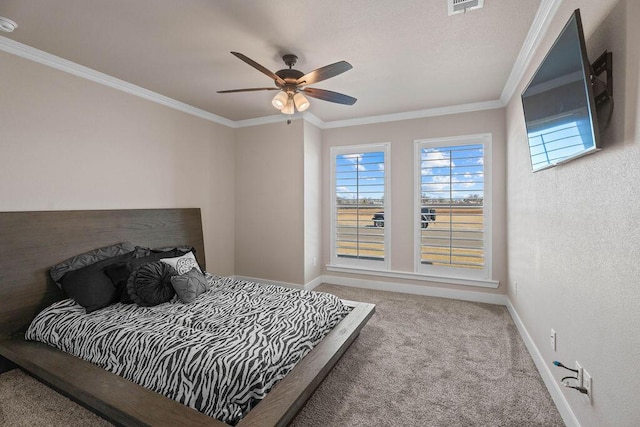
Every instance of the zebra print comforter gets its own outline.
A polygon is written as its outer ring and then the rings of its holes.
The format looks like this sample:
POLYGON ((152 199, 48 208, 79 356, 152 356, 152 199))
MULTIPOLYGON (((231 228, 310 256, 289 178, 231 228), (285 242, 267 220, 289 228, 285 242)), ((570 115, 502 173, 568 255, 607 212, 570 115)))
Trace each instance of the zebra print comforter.
POLYGON ((58 301, 37 315, 26 332, 26 339, 40 341, 72 354, 229 424, 234 425, 328 333, 351 310, 333 295, 206 275, 212 288, 187 305, 176 300, 153 307, 143 307, 118 303, 89 314, 71 299, 58 301))

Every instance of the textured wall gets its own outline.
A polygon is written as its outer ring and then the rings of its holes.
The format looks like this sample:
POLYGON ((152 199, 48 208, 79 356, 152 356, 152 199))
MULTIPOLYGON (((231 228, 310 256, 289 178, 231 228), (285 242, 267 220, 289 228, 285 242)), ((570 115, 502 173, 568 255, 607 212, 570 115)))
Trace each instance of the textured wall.
POLYGON ((0 51, 0 204, 1 211, 201 207, 208 269, 218 274, 233 274, 233 213, 233 133, 230 129, 0 51))
MULTIPOLYGON (((535 173, 531 172, 520 97, 515 95, 507 107, 508 220, 509 296, 536 345, 549 366, 555 358, 572 367, 577 359, 593 376, 594 392, 591 407, 577 392, 562 388, 563 393, 582 426, 638 426, 640 415, 637 399, 640 380, 636 374, 640 368, 640 311, 637 306, 640 299, 640 228, 637 223, 640 210, 640 97, 638 86, 640 64, 639 41, 640 3, 634 0, 608 1, 564 1, 516 94, 519 94, 575 8, 580 7, 591 61, 607 49, 613 52, 614 95, 616 103, 613 122, 604 134, 602 151, 551 169, 535 173), (557 352, 551 350, 548 338, 551 327, 557 331, 557 352)), ((551 367, 558 380, 566 373, 551 367)))

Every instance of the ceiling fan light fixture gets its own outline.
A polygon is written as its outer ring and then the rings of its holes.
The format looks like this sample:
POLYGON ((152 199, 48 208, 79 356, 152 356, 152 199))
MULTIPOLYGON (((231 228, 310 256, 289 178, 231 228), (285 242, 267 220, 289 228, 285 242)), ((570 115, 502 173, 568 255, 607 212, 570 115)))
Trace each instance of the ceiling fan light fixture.
POLYGON ((287 105, 288 99, 288 95, 285 91, 281 91, 273 98, 272 103, 273 105, 276 109, 281 110, 287 105))
POLYGON ((295 113, 294 104, 292 98, 289 98, 286 104, 281 110, 282 113, 285 114, 291 115, 295 113))
POLYGON ((295 104, 295 106, 299 112, 302 112, 308 109, 310 105, 310 103, 306 97, 301 93, 300 94, 299 92, 294 95, 293 100, 295 104))

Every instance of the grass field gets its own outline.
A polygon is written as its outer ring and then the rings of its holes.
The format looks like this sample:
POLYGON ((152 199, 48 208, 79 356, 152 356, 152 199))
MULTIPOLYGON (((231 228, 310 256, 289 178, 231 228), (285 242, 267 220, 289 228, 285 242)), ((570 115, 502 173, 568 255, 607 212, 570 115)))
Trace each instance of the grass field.
MULTIPOLYGON (((441 208, 436 208, 436 221, 429 224, 428 228, 421 230, 422 248, 422 262, 437 265, 455 265, 473 268, 480 268, 483 263, 483 223, 482 208, 475 207, 441 208)), ((372 219, 375 213, 382 210, 378 207, 356 209, 349 207, 340 209, 337 220, 338 232, 338 256, 379 258, 383 257, 384 228, 374 226, 372 219)))

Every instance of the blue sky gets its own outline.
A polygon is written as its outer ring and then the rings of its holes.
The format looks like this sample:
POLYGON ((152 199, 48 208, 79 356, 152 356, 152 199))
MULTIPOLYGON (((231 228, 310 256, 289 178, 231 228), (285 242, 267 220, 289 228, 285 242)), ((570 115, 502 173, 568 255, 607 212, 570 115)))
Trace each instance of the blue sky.
MULTIPOLYGON (((421 182, 423 195, 430 198, 441 199, 461 199, 475 197, 483 198, 484 192, 484 179, 483 148, 481 144, 463 146, 428 148, 421 149, 421 182)), ((336 156, 336 194, 338 198, 354 200, 368 198, 382 205, 384 190, 384 152, 371 152, 356 154, 345 154, 336 156)))
POLYGON ((484 176, 483 147, 480 143, 473 145, 430 148, 421 148, 421 182, 423 196, 432 199, 461 199, 475 197, 483 198, 484 192, 484 176))
POLYGON ((382 205, 384 190, 384 151, 355 154, 350 154, 338 155, 336 158, 336 194, 338 198, 351 199, 353 200, 366 198, 371 199, 382 205))

